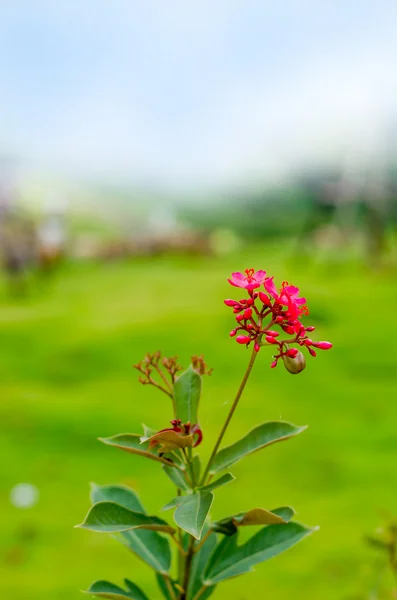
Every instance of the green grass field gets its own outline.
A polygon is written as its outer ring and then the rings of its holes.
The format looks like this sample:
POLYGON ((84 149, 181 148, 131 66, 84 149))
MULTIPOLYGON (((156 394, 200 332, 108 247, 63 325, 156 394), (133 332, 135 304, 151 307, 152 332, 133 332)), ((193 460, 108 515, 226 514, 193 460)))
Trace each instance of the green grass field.
POLYGON ((258 566, 255 572, 224 584, 213 594, 213 599, 319 600, 366 599, 375 580, 372 570, 374 555, 363 543, 363 536, 382 522, 381 511, 397 512, 397 416, 396 389, 397 322, 394 313, 397 294, 396 273, 370 272, 355 263, 284 260, 280 252, 270 247, 250 248, 228 258, 142 260, 111 265, 66 267, 52 281, 40 283, 28 298, 11 301, 3 289, 0 301, 0 447, 2 459, 1 488, 1 598, 12 600, 77 600, 93 580, 104 578, 120 584, 125 575, 142 586, 152 600, 160 599, 151 570, 109 537, 72 528, 84 518, 89 506, 88 484, 122 482, 134 486, 150 512, 157 512, 173 495, 173 488, 156 464, 102 445, 95 438, 128 431, 139 432, 142 422, 159 429, 166 426, 172 412, 165 396, 138 384, 133 365, 149 350, 161 349, 167 354, 178 354, 186 366, 191 354, 204 354, 215 373, 205 381, 200 420, 205 436, 202 448, 207 457, 248 361, 249 352, 228 337, 233 317, 222 301, 236 292, 225 282, 231 271, 253 266, 299 285, 308 299, 311 315, 305 322, 317 325, 316 338, 334 341, 334 349, 308 361, 306 372, 294 377, 280 367, 270 370, 270 350, 263 349, 226 438, 228 444, 260 422, 280 418, 310 427, 303 435, 253 455, 232 469, 238 480, 217 492, 212 515, 217 518, 257 506, 271 508, 289 503, 296 508, 300 521, 321 527, 317 533, 280 557, 258 566), (13 507, 9 498, 11 487, 20 482, 30 482, 40 489, 40 500, 34 507, 24 510, 13 507))

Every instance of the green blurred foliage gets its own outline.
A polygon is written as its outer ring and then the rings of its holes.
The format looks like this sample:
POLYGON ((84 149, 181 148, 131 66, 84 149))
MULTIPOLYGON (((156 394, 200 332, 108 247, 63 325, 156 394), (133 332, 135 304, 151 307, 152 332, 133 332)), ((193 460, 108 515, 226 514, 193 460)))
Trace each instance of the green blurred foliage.
POLYGON ((161 349, 167 354, 178 354, 186 367, 192 354, 204 354, 215 373, 205 380, 200 415, 204 436, 203 451, 208 456, 246 365, 250 353, 227 336, 234 320, 222 299, 239 296, 238 292, 225 282, 230 272, 248 267, 264 268, 278 279, 298 284, 308 299, 311 314, 306 323, 317 325, 316 338, 332 340, 335 349, 308 360, 308 368, 296 377, 281 368, 270 370, 270 350, 263 349, 225 440, 228 445, 262 421, 282 418, 299 425, 309 424, 309 429, 297 438, 255 454, 233 468, 237 481, 217 490, 212 516, 216 519, 257 506, 270 508, 287 504, 294 506, 302 523, 320 526, 320 531, 288 553, 256 568, 256 572, 228 582, 214 594, 214 599, 244 600, 250 598, 343 600, 368 597, 370 551, 363 542, 363 536, 377 525, 381 508, 395 512, 397 487, 395 472, 397 446, 395 389, 396 383, 397 324, 393 310, 397 295, 395 272, 372 272, 350 260, 325 263, 293 256, 279 244, 242 248, 237 255, 215 258, 137 260, 97 266, 65 266, 54 279, 38 284, 25 299, 8 299, 5 286, 1 293, 0 328, 0 451, 2 456, 0 557, 2 597, 17 600, 78 600, 91 582, 100 577, 120 584, 125 576, 136 582, 154 599, 159 597, 152 571, 107 536, 74 529, 73 525, 82 521, 89 507, 89 483, 124 483, 136 488, 149 513, 156 513, 174 495, 172 485, 158 465, 102 445, 95 438, 128 431, 140 432, 142 422, 159 429, 166 426, 173 413, 166 397, 137 383, 133 366, 146 352, 161 349), (40 501, 30 509, 17 509, 8 498, 13 485, 26 481, 39 487, 40 501))

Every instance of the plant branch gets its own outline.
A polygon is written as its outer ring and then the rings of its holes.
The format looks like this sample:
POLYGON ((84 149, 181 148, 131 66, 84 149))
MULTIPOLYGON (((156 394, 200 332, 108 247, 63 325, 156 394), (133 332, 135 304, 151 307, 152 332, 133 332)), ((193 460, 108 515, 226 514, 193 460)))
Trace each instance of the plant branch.
POLYGON ((182 586, 183 590, 180 595, 179 600, 186 600, 187 596, 187 591, 190 577, 192 561, 194 556, 194 545, 195 541, 193 536, 190 536, 188 551, 187 551, 185 563, 185 568, 183 582, 182 586))
POLYGON ((255 361, 257 353, 253 348, 249 363, 246 370, 229 413, 223 426, 213 450, 202 478, 200 484, 203 485, 209 472, 210 468, 230 422, 236 409, 249 377, 255 361))
POLYGON ((205 587, 204 584, 199 590, 195 596, 194 596, 193 600, 199 600, 206 590, 208 589, 206 585, 205 587))
POLYGON ((177 600, 177 598, 172 584, 168 575, 161 574, 164 580, 170 595, 170 598, 173 600, 177 600))
POLYGON ((211 529, 209 529, 200 542, 194 549, 194 553, 200 552, 199 551, 210 536, 213 532, 213 530, 211 529))

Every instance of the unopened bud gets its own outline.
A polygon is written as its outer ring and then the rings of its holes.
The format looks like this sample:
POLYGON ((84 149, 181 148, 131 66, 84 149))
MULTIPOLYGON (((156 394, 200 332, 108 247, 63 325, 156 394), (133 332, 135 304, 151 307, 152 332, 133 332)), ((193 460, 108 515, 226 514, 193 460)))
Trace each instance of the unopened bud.
POLYGON ((266 336, 265 338, 268 343, 273 344, 277 344, 277 343, 276 339, 272 336, 266 336))
POLYGON ((266 331, 266 335, 273 337, 277 337, 279 336, 279 332, 271 330, 267 330, 269 331, 266 331))
POLYGON ((259 292, 259 298, 264 305, 269 306, 271 305, 271 302, 269 298, 265 293, 261 292, 259 292))
POLYGON ((273 368, 275 368, 277 365, 278 361, 276 360, 275 360, 271 363, 270 367, 273 368))
POLYGON ((252 315, 252 308, 247 308, 244 312, 243 315, 245 320, 246 319, 250 319, 252 315))
POLYGON ((237 331, 238 330, 234 329, 230 332, 229 336, 230 334, 230 337, 234 337, 236 335, 237 331))
POLYGON ((299 351, 295 348, 290 348, 286 353, 287 356, 293 358, 295 358, 297 355, 299 351))
POLYGON ((295 331, 294 327, 290 326, 282 326, 283 330, 288 334, 291 335, 295 333, 295 331))
POLYGON ((225 305, 229 307, 235 307, 238 303, 235 301, 231 299, 228 299, 224 300, 225 305))
POLYGON ((249 342, 250 342, 251 338, 249 336, 245 336, 241 335, 236 337, 236 341, 240 344, 245 344, 249 342))
POLYGON ((260 346, 258 342, 255 342, 254 348, 255 352, 259 352, 260 348, 260 346))
POLYGON ((321 342, 317 342, 313 343, 313 347, 314 345, 315 347, 323 350, 327 350, 331 348, 332 348, 332 343, 325 341, 319 341, 321 342))
POLYGON ((312 348, 308 347, 309 353, 314 357, 318 356, 317 355, 316 351, 312 348))
POLYGON ((315 327, 314 326, 310 326, 305 328, 307 330, 305 331, 311 332, 315 330, 315 327))
POLYGON ((289 373, 293 374, 297 374, 304 370, 306 366, 306 361, 304 355, 298 350, 296 356, 293 358, 289 356, 285 355, 282 356, 283 362, 285 367, 289 373))

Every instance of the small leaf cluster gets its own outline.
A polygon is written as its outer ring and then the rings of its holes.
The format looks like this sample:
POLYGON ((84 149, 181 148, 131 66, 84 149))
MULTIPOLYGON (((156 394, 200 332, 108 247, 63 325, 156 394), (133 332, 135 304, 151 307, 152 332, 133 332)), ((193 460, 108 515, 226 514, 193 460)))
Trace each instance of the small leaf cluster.
MULTIPOLYGON (((135 491, 123 485, 92 485, 91 496, 92 506, 80 527, 91 531, 110 534, 153 569, 161 596, 167 600, 206 600, 221 582, 253 570, 254 566, 283 552, 310 534, 313 530, 293 520, 294 510, 288 506, 271 509, 259 507, 243 508, 242 512, 213 521, 210 514, 216 490, 225 485, 234 484, 235 478, 229 469, 248 456, 269 446, 296 436, 305 429, 284 421, 271 421, 260 424, 231 445, 220 449, 206 469, 202 468, 193 426, 199 427, 198 412, 202 388, 202 377, 208 370, 202 358, 195 357, 190 367, 181 373, 177 360, 163 359, 156 353, 139 368, 144 383, 150 383, 154 373, 160 373, 161 382, 156 384, 171 397, 174 416, 173 427, 157 432, 147 427, 140 433, 123 433, 100 439, 104 444, 142 458, 156 462, 175 489, 173 496, 163 509, 165 513, 173 510, 173 518, 168 520, 147 513, 135 491), (241 544, 239 539, 241 527, 253 528, 253 534, 241 544), (168 380, 160 370, 162 365, 170 368, 168 380)), ((148 596, 134 583, 126 579, 122 587, 99 579, 86 592, 98 598, 148 600, 148 596)))

